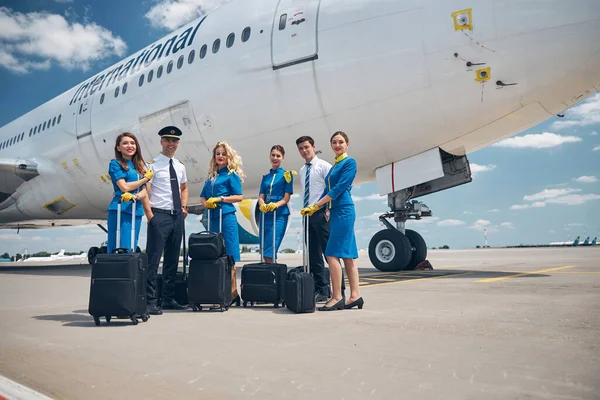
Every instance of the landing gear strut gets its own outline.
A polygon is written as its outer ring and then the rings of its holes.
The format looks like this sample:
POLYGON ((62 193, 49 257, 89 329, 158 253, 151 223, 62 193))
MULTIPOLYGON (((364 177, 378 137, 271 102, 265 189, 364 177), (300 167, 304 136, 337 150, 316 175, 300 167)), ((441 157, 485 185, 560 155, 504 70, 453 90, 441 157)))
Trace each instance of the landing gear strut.
POLYGON ((380 271, 390 272, 414 269, 418 264, 426 259, 427 253, 427 247, 423 237, 413 230, 405 229, 405 222, 409 219, 422 219, 420 218, 433 215, 427 206, 415 200, 411 202, 407 200, 413 195, 411 190, 407 189, 388 194, 388 205, 392 211, 380 216, 379 219, 387 228, 375 234, 369 244, 369 255, 371 263, 380 271), (396 227, 389 222, 387 218, 393 218, 396 223, 396 227))

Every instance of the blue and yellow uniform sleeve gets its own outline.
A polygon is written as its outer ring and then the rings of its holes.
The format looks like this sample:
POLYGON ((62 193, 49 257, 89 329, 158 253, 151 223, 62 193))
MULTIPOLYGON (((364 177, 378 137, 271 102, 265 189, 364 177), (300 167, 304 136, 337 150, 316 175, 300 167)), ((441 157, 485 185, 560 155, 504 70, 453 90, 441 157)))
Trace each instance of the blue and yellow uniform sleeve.
POLYGON ((241 195, 242 193, 242 187, 241 180, 237 173, 234 172, 229 175, 228 183, 230 192, 230 195, 241 195))
POLYGON ((293 172, 295 171, 286 171, 287 176, 286 178, 284 174, 284 194, 286 193, 293 194, 293 172))
POLYGON ((266 191, 265 178, 267 175, 263 175, 260 186, 259 193, 259 197, 261 194, 266 195, 266 191))
POLYGON ((108 172, 113 182, 115 183, 120 179, 126 179, 127 177, 127 173, 118 162, 118 161, 114 159, 110 161, 109 168, 108 172))
POLYGON ((327 194, 334 200, 338 198, 341 194, 351 188, 353 182, 357 172, 357 166, 356 162, 353 158, 349 158, 342 164, 338 181, 334 186, 330 188, 327 194))

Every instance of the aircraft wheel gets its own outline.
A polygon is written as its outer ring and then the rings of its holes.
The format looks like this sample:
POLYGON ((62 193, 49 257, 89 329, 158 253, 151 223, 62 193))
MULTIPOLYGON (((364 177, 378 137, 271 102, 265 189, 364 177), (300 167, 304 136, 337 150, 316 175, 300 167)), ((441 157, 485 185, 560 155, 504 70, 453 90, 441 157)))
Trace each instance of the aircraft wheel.
POLYGON ((405 270, 408 266, 412 256, 412 248, 409 239, 401 232, 395 229, 386 229, 376 233, 371 240, 369 244, 369 255, 371 263, 379 270, 385 272, 391 272, 405 270))
POLYGON ((421 262, 425 260, 427 256, 427 247, 425 242, 421 235, 415 231, 407 229, 406 228, 405 233, 406 237, 408 238, 411 244, 412 252, 412 256, 410 261, 406 269, 409 270, 414 270, 417 265, 421 262))
POLYGON ((91 266, 92 265, 95 258, 99 251, 99 248, 94 246, 95 247, 91 247, 88 251, 88 262, 91 266))

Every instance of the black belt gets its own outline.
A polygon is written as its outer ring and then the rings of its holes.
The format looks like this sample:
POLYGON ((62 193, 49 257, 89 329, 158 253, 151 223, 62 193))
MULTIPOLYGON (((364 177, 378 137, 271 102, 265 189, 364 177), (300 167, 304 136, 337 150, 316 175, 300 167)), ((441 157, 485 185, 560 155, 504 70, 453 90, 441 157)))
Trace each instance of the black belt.
POLYGON ((160 213, 172 215, 177 215, 181 213, 183 211, 181 210, 168 210, 156 208, 153 208, 152 206, 151 210, 155 213, 160 213))

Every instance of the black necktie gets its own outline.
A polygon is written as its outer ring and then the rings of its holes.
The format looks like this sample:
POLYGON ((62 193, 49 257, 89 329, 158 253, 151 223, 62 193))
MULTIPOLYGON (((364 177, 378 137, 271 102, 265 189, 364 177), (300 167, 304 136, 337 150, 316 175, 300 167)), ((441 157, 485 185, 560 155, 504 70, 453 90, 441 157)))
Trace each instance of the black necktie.
POLYGON ((170 180, 173 199, 173 210, 181 210, 182 206, 181 204, 180 191, 177 176, 174 167, 173 163, 173 159, 170 159, 170 165, 169 169, 170 173, 170 180))

